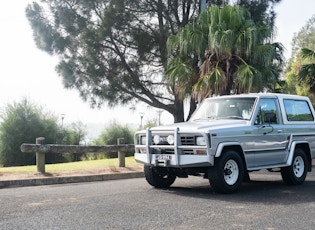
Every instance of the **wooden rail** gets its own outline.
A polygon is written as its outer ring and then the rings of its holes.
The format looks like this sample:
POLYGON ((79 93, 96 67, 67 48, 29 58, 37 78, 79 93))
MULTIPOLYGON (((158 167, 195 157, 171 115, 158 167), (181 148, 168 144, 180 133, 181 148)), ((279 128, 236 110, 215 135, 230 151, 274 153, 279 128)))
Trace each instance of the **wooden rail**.
POLYGON ((45 144, 45 138, 41 137, 36 138, 36 144, 29 144, 25 143, 21 145, 21 151, 27 153, 32 153, 36 152, 36 157, 37 173, 45 173, 45 153, 74 153, 72 154, 81 153, 89 153, 112 152, 118 152, 119 163, 119 167, 125 167, 125 154, 123 153, 130 151, 134 151, 134 144, 109 145, 105 146, 91 146, 69 145, 45 144))

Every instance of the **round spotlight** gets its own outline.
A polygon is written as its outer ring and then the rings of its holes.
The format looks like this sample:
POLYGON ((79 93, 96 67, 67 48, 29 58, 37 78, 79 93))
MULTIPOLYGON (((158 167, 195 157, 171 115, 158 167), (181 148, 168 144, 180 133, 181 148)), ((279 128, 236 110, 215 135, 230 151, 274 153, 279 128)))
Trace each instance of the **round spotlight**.
POLYGON ((167 140, 168 144, 173 145, 174 143, 174 136, 173 135, 169 135, 167 138, 167 140))
POLYGON ((158 145, 159 144, 161 139, 159 135, 155 135, 153 139, 154 144, 158 145))

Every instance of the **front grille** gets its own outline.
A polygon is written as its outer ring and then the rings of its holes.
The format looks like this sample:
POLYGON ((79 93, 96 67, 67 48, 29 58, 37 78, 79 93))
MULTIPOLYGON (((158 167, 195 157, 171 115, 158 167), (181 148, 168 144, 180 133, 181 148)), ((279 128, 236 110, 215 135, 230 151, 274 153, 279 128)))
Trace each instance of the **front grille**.
MULTIPOLYGON (((174 154, 174 150, 172 149, 153 149, 152 152, 154 154, 174 154)), ((182 150, 182 153, 185 155, 193 155, 194 153, 193 149, 184 149, 186 150, 182 150)))
MULTIPOLYGON (((157 145, 155 144, 152 145, 156 146, 152 148, 153 154, 174 154, 174 149, 172 149, 164 148, 168 145, 169 145, 166 140, 167 136, 165 135, 160 135, 162 142, 157 145), (161 145, 166 146, 161 148, 160 147, 161 145)), ((194 146, 196 145, 195 140, 195 135, 186 135, 188 134, 180 136, 180 141, 179 145, 184 146, 194 146)), ((189 155, 193 155, 195 154, 193 149, 181 149, 180 151, 179 149, 179 154, 189 155)), ((153 144, 153 136, 152 138, 152 142, 153 144)))
POLYGON ((194 153, 193 149, 186 149, 182 151, 184 152, 183 153, 186 155, 194 155, 194 153))
POLYGON ((191 145, 195 145, 195 140, 194 136, 181 136, 181 139, 182 145, 190 146, 191 145))
MULTIPOLYGON (((193 136, 181 136, 181 145, 187 146, 191 146, 195 145, 195 137, 193 136)), ((158 144, 157 145, 169 145, 167 141, 166 140, 167 137, 165 136, 161 136, 162 141, 158 144)), ((152 143, 154 142, 152 136, 152 143)), ((155 145, 157 144, 153 144, 155 145)))
POLYGON ((172 149, 154 149, 152 150, 153 152, 151 153, 156 154, 174 154, 174 150, 172 149))

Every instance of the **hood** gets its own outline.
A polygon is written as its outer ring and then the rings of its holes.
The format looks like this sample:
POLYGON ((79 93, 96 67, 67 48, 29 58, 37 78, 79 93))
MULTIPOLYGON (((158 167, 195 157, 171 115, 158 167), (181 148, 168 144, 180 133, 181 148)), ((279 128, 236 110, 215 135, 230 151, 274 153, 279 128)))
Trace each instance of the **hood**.
POLYGON ((191 121, 162 126, 154 127, 149 130, 155 131, 170 130, 174 130, 177 128, 182 132, 195 132, 193 131, 200 132, 205 132, 217 130, 221 130, 223 129, 241 127, 249 125, 249 121, 245 120, 237 120, 226 119, 222 120, 215 120, 195 121, 191 121))

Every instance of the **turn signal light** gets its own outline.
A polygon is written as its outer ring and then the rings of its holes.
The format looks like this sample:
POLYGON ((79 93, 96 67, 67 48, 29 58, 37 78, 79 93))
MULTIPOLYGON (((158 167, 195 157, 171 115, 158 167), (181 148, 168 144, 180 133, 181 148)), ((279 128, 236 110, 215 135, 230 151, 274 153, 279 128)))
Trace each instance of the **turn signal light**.
POLYGON ((204 150, 196 150, 196 154, 199 155, 205 155, 206 153, 206 151, 204 150))

